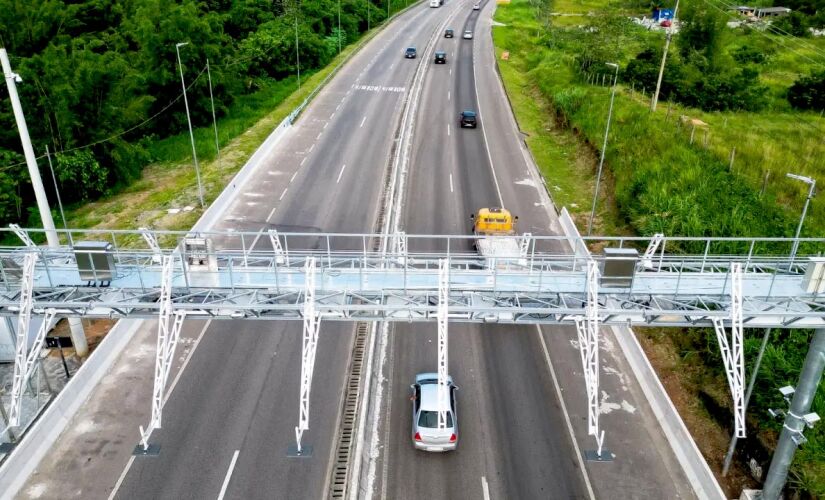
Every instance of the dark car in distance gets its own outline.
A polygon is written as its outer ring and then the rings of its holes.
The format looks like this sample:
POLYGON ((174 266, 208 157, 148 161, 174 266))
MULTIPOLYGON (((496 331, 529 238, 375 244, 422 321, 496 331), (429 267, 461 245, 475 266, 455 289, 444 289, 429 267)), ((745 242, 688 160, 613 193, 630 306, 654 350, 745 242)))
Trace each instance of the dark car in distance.
POLYGON ((454 30, 450 28, 448 28, 445 30, 444 37, 447 38, 453 38, 454 36, 454 30))
POLYGON ((476 128, 477 126, 477 116, 476 112, 468 110, 460 112, 460 127, 465 128, 463 127, 476 128))
POLYGON ((447 60, 446 56, 446 52, 442 51, 436 51, 434 54, 434 63, 437 64, 445 64, 447 60))
POLYGON ((405 58, 416 58, 417 53, 415 47, 408 47, 405 52, 405 58))

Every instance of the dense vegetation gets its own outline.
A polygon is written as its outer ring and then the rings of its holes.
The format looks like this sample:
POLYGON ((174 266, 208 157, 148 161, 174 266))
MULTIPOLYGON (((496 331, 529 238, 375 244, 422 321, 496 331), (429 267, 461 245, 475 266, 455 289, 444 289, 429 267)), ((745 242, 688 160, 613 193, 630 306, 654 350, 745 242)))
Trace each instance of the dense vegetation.
MULTIPOLYGON (((620 228, 648 236, 656 232, 692 236, 791 236, 804 198, 801 186, 780 178, 787 171, 803 172, 822 181, 823 167, 815 160, 825 154, 821 141, 822 120, 818 114, 794 112, 787 99, 794 82, 822 71, 825 44, 813 37, 800 46, 791 37, 740 29, 721 28, 715 14, 692 14, 697 25, 674 37, 658 112, 649 112, 650 92, 654 88, 664 37, 628 21, 627 16, 642 16, 648 5, 610 0, 515 0, 499 9, 495 18, 504 25, 493 29, 497 51, 509 51, 509 59, 499 64, 521 127, 530 134, 527 140, 556 199, 565 203, 582 226, 589 216, 593 172, 563 144, 554 149, 548 142, 560 127, 572 132, 597 155, 602 144, 609 97, 609 85, 614 71, 606 62, 620 63, 619 82, 606 157, 606 188, 611 191, 600 202, 597 221, 601 228, 620 228), (686 125, 680 116, 706 121, 706 135, 686 125), (566 183, 564 177, 581 177, 583 166, 590 182, 566 183), (745 100, 758 98, 764 102, 752 108, 745 100), (731 109, 756 109, 760 112, 736 112, 731 109)), ((767 408, 786 408, 777 388, 795 384, 812 335, 807 330, 773 331, 748 412, 751 439, 744 445, 752 452, 754 440, 771 450, 782 423, 767 416, 767 408)), ((714 332, 693 328, 675 335, 661 335, 661 342, 672 342, 683 377, 692 377, 703 405, 697 405, 721 427, 730 430, 732 414, 714 332)), ((825 496, 825 425, 805 432, 809 442, 799 448, 791 471, 790 484, 798 491, 813 497, 825 496)), ((815 198, 802 234, 821 236, 825 226, 823 203, 815 198)), ((763 332, 747 330, 745 356, 750 373, 763 332)), ((821 384, 811 410, 825 415, 825 386, 821 384)), ((798 90, 803 94, 822 82, 821 77, 798 90)), ((729 251, 747 253, 747 249, 730 247, 729 251)))
MULTIPOLYGON (((304 75, 328 63, 341 47, 357 39, 370 21, 373 26, 386 18, 386 0, 341 0, 339 25, 337 0, 83 0, 0 0, 0 38, 10 55, 12 67, 24 80, 17 86, 37 156, 43 154, 47 145, 56 155, 53 162, 64 203, 92 200, 125 187, 139 176, 144 166, 170 152, 164 139, 186 130, 186 117, 182 101, 175 43, 188 42, 179 49, 194 126, 211 124, 211 112, 206 65, 209 60, 217 117, 251 104, 268 105, 253 96, 283 96, 285 84, 294 88, 296 71, 296 30, 301 71, 304 75)), ((6 104, 0 107, 0 225, 27 218, 34 205, 11 106, 6 104)), ((39 162, 45 179, 50 179, 45 159, 39 162)), ((0 91, 0 101, 9 103, 5 86, 0 91)), ((32 217, 29 224, 39 224, 38 217, 32 217)))

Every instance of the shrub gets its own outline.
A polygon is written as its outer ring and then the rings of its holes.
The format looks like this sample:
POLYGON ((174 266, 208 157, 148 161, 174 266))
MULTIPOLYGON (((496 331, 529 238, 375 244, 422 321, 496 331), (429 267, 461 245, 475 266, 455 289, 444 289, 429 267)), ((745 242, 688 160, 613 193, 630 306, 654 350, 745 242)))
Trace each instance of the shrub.
POLYGON ((824 71, 823 71, 799 78, 789 89, 787 98, 791 105, 798 109, 825 110, 825 71, 824 71))

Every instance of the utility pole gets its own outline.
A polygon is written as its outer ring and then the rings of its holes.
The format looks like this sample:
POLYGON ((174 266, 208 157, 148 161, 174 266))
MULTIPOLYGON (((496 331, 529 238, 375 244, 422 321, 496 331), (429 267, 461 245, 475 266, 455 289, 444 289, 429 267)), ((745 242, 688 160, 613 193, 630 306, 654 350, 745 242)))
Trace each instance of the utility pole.
POLYGON ((21 77, 12 71, 6 49, 0 47, 0 59, 15 117, 23 148, 24 154, 42 223, 49 247, 56 248, 60 246, 59 239, 57 234, 46 194, 39 171, 30 138, 25 118, 16 88, 16 83, 22 82, 21 77))
POLYGON ((198 191, 201 208, 205 208, 202 184, 197 156, 191 120, 189 111, 188 102, 180 55, 179 48, 188 44, 188 42, 183 43, 177 43, 175 47, 177 55, 185 105, 190 137, 193 153, 193 158, 196 174, 198 186, 198 191))
POLYGON ((675 23, 679 5, 679 0, 677 0, 674 10, 671 25, 667 30, 666 36, 666 40, 657 80, 656 88, 651 100, 651 112, 655 112, 657 106, 665 65, 670 43, 671 41, 673 28, 675 23))
MULTIPOLYGON (((20 135, 26 161, 28 167, 35 196, 49 248, 59 248, 60 244, 42 181, 36 161, 25 118, 16 88, 16 83, 22 82, 20 76, 13 72, 5 48, 0 48, 0 59, 16 121, 20 135)), ((88 354, 88 348, 82 323, 80 318, 68 317, 72 339, 77 355, 82 358, 88 354)))
POLYGON ((825 329, 818 329, 814 333, 800 376, 799 382, 795 389, 790 407, 787 413, 777 446, 774 452, 763 489, 761 497, 765 500, 778 500, 786 481, 788 470, 792 462, 794 454, 798 445, 805 442, 802 432, 806 425, 810 427, 818 419, 809 411, 825 367, 825 329))
POLYGON ((592 206, 591 213, 588 225, 588 236, 591 235, 598 195, 600 182, 608 139, 608 135, 610 126, 618 76, 619 65, 616 63, 606 63, 607 66, 615 68, 615 72, 611 95, 607 120, 604 137, 603 146, 601 152, 592 206))
POLYGON ((218 165, 220 168, 220 152, 219 145, 218 132, 216 120, 216 115, 215 111, 213 94, 209 61, 207 57, 206 64, 208 77, 210 98, 211 104, 211 108, 213 120, 213 126, 215 134, 215 140, 217 156, 218 165))
POLYGON ((295 29, 296 51, 296 59, 297 73, 298 87, 300 90, 301 84, 300 69, 299 46, 298 21, 297 12, 296 8, 295 15, 295 29))

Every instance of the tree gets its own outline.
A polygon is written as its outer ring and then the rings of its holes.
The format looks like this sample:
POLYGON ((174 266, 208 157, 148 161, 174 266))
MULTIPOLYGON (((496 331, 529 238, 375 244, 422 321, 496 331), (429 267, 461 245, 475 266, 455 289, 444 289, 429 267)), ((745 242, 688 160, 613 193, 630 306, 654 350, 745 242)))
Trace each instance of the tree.
POLYGON ((789 88, 787 99, 794 108, 806 110, 815 110, 820 111, 825 110, 825 71, 814 73, 800 78, 789 88))
POLYGON ((725 28, 725 18, 717 11, 704 2, 693 1, 688 3, 682 11, 681 25, 677 41, 679 52, 684 60, 692 61, 705 66, 708 71, 717 71, 720 67, 720 61, 723 32, 725 28))

